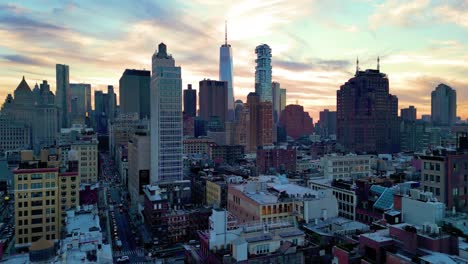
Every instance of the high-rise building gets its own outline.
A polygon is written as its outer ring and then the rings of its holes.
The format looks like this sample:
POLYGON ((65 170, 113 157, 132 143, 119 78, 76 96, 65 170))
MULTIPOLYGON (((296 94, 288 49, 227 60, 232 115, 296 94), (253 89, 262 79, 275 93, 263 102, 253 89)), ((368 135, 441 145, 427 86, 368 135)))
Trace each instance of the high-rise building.
POLYGON ((281 90, 280 88, 280 114, 281 116, 281 112, 285 109, 286 105, 287 94, 286 93, 286 89, 282 88, 281 90))
POLYGON ((130 137, 128 145, 128 188, 131 199, 133 206, 143 201, 143 186, 149 184, 150 184, 150 145, 150 136, 148 131, 144 129, 134 132, 130 137))
POLYGON ((258 117, 258 113, 260 101, 260 96, 256 93, 252 92, 248 94, 246 106, 244 108, 248 108, 248 117, 244 120, 249 123, 248 126, 242 126, 239 128, 248 127, 249 130, 247 134, 248 139, 246 140, 248 144, 246 147, 246 152, 249 153, 256 152, 258 144, 258 135, 259 135, 258 131, 259 129, 258 124, 259 122, 258 117))
POLYGON ((167 54, 166 46, 164 43, 160 43, 157 50, 152 57, 151 98, 151 182, 170 182, 182 179, 183 164, 182 159, 182 139, 183 133, 182 110, 182 89, 181 68, 175 66, 175 61, 172 56, 167 54))
POLYGON ((319 117, 320 119, 317 123, 317 125, 315 131, 319 134, 324 138, 328 138, 332 135, 336 135, 336 111, 329 111, 329 109, 325 109, 319 113, 319 117))
POLYGON ((457 121, 456 113, 457 109, 456 98, 456 91, 449 86, 443 84, 439 84, 436 88, 431 94, 431 118, 434 125, 447 126, 453 125, 457 121))
POLYGON ((31 131, 31 127, 23 122, 14 120, 13 117, 9 116, 1 115, 0 118, 0 153, 4 153, 11 150, 16 150, 31 149, 31 137, 30 139, 31 131))
POLYGON ((138 113, 140 119, 146 118, 150 118, 150 71, 130 69, 126 69, 121 77, 119 81, 119 87, 120 113, 125 114, 138 113))
POLYGON ((111 156, 114 157, 118 149, 122 146, 127 147, 128 142, 131 134, 138 129, 140 125, 146 125, 147 120, 139 120, 139 113, 135 112, 125 114, 121 114, 112 121, 108 123, 110 124, 109 131, 109 151, 111 156))
MULTIPOLYGON (((41 98, 41 91, 39 88, 39 96, 32 91, 23 76, 22 80, 14 92, 14 98, 10 95, 8 95, 2 107, 2 114, 5 118, 15 120, 17 124, 25 124, 28 128, 30 141, 27 142, 33 143, 26 149, 32 148, 37 151, 44 147, 50 146, 55 144, 57 138, 59 126, 58 107, 53 105, 54 97, 50 91, 43 91, 44 98, 41 98)), ((11 127, 9 125, 5 127, 11 127)))
POLYGON ((70 90, 71 98, 72 100, 76 98, 77 106, 76 113, 71 113, 74 114, 85 115, 90 113, 91 105, 91 86, 92 85, 83 83, 75 84, 71 83, 70 86, 70 90))
POLYGON ((192 89, 192 85, 188 83, 188 88, 183 91, 183 96, 184 112, 187 116, 192 117, 192 118, 196 116, 196 111, 197 101, 196 90, 192 89))
POLYGON ((400 111, 400 115, 402 120, 407 121, 416 121, 417 111, 417 110, 414 106, 410 106, 407 108, 402 108, 400 111))
POLYGON ((78 166, 79 166, 78 170, 80 177, 82 183, 98 183, 98 143, 96 139, 92 139, 86 140, 82 140, 72 143, 70 149, 76 151, 79 162, 78 166))
POLYGON ((272 94, 273 112, 273 116, 274 122, 276 125, 279 121, 279 120, 281 112, 280 106, 281 108, 281 92, 280 83, 276 82, 273 82, 272 85, 272 94))
POLYGON ((94 115, 95 121, 95 128, 98 133, 108 133, 108 121, 113 121, 115 117, 116 113, 116 98, 115 94, 113 90, 113 86, 109 85, 107 94, 101 91, 95 91, 95 97, 94 95, 95 105, 94 115))
POLYGON ((397 97, 389 93, 389 81, 386 74, 381 73, 379 69, 375 70, 368 69, 364 71, 357 69, 355 76, 341 86, 337 93, 337 140, 346 148, 351 151, 364 152, 391 153, 398 152, 400 143, 399 134, 398 111, 398 101, 397 97))
POLYGON ((69 65, 56 64, 56 97, 55 104, 59 107, 60 115, 60 128, 67 128, 71 125, 69 120, 69 116, 71 111, 71 97, 69 79, 69 65))
POLYGON ((235 117, 236 121, 239 121, 242 111, 244 104, 242 101, 243 100, 236 100, 235 103, 235 117))
POLYGON ((288 105, 284 110, 282 115, 280 119, 280 125, 285 128, 287 136, 297 139, 304 135, 309 135, 313 134, 314 130, 313 123, 313 119, 310 117, 308 112, 305 112, 303 106, 299 105, 288 105))
POLYGON ((257 55, 255 73, 255 91, 258 95, 260 99, 260 102, 272 102, 272 79, 271 52, 271 48, 267 44, 263 44, 256 47, 255 52, 257 55))
POLYGON ((206 80, 206 79, 199 82, 199 115, 202 119, 207 121, 214 117, 218 117, 223 124, 227 121, 228 113, 228 83, 224 81, 206 80))
POLYGON ((55 95, 50 90, 50 86, 46 80, 42 80, 44 81, 40 84, 40 94, 41 98, 39 103, 42 104, 50 105, 54 105, 55 97, 55 95))
POLYGON ((227 43, 227 26, 226 24, 225 38, 225 42, 220 48, 220 52, 219 75, 219 81, 227 81, 227 92, 228 120, 230 121, 234 120, 235 116, 234 101, 234 90, 233 92, 234 87, 233 80, 233 62, 231 45, 227 43))

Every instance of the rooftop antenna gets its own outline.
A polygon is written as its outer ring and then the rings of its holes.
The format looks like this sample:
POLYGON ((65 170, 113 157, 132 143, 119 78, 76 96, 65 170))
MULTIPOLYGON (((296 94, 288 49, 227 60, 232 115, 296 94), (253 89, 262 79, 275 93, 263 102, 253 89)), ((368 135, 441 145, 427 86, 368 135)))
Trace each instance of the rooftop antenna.
POLYGON ((225 20, 225 44, 227 47, 227 20, 225 20))
POLYGON ((377 70, 380 71, 380 59, 378 55, 377 62, 377 70))

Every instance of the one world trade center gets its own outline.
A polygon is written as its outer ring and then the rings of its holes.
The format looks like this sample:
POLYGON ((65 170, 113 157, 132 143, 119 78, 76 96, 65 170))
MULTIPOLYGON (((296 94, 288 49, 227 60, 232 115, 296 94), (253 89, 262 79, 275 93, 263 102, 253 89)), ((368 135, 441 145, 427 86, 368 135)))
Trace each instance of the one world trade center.
POLYGON ((234 103, 233 80, 233 65, 232 52, 231 45, 227 43, 227 22, 225 28, 225 42, 220 48, 219 77, 220 81, 226 81, 228 84, 228 120, 231 121, 235 119, 234 103))

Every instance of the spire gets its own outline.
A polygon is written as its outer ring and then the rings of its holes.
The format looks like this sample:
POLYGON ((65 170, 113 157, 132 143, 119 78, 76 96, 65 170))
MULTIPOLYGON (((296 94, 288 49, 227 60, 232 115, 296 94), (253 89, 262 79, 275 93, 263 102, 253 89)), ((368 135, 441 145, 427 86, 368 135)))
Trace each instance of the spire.
POLYGON ((378 55, 377 62, 377 70, 380 71, 380 59, 378 55))
POLYGON ((227 20, 225 20, 225 45, 227 45, 227 20))
POLYGON ((358 74, 359 70, 359 60, 357 56, 356 63, 356 76, 358 74))

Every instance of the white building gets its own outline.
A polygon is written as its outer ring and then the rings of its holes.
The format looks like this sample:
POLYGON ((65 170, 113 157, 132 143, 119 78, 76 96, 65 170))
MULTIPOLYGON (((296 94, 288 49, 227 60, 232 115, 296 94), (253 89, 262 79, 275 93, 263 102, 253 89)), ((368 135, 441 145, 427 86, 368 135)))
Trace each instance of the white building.
POLYGON ((183 162, 182 155, 183 149, 182 145, 183 133, 182 110, 182 91, 181 68, 175 66, 175 62, 171 55, 167 55, 166 45, 162 42, 158 47, 158 51, 153 54, 152 61, 151 92, 150 90, 151 105, 151 182, 170 182, 182 179, 183 167, 183 162))
POLYGON ((433 197, 433 194, 429 192, 422 192, 416 189, 411 189, 408 195, 403 196, 402 199, 401 209, 402 213, 402 221, 409 224, 416 225, 420 225, 425 223, 432 224, 440 224, 445 216, 445 204, 437 201, 437 199, 433 197))
POLYGON ((79 168, 79 172, 81 179, 81 183, 96 183, 98 180, 98 141, 93 139, 88 140, 81 140, 71 144, 71 150, 75 150, 78 154, 79 168))
POLYGON ((347 182, 343 182, 340 184, 335 184, 335 186, 332 185, 332 180, 325 178, 320 178, 318 179, 313 179, 309 180, 308 185, 310 189, 317 190, 325 190, 327 189, 332 190, 333 195, 337 198, 338 206, 339 216, 347 218, 352 220, 356 220, 356 216, 357 196, 355 192, 347 182))
POLYGON ((61 250, 62 258, 65 263, 113 263, 111 244, 103 244, 103 235, 99 219, 97 208, 90 206, 86 206, 75 210, 67 211, 66 224, 66 229, 67 235, 65 239, 61 240, 61 250), (95 255, 97 259, 89 258, 89 255, 95 255))
POLYGON ((372 166, 375 161, 375 156, 371 155, 357 155, 352 154, 343 156, 333 155, 327 155, 321 158, 321 165, 325 178, 330 179, 356 179, 373 175, 372 174, 372 166))

